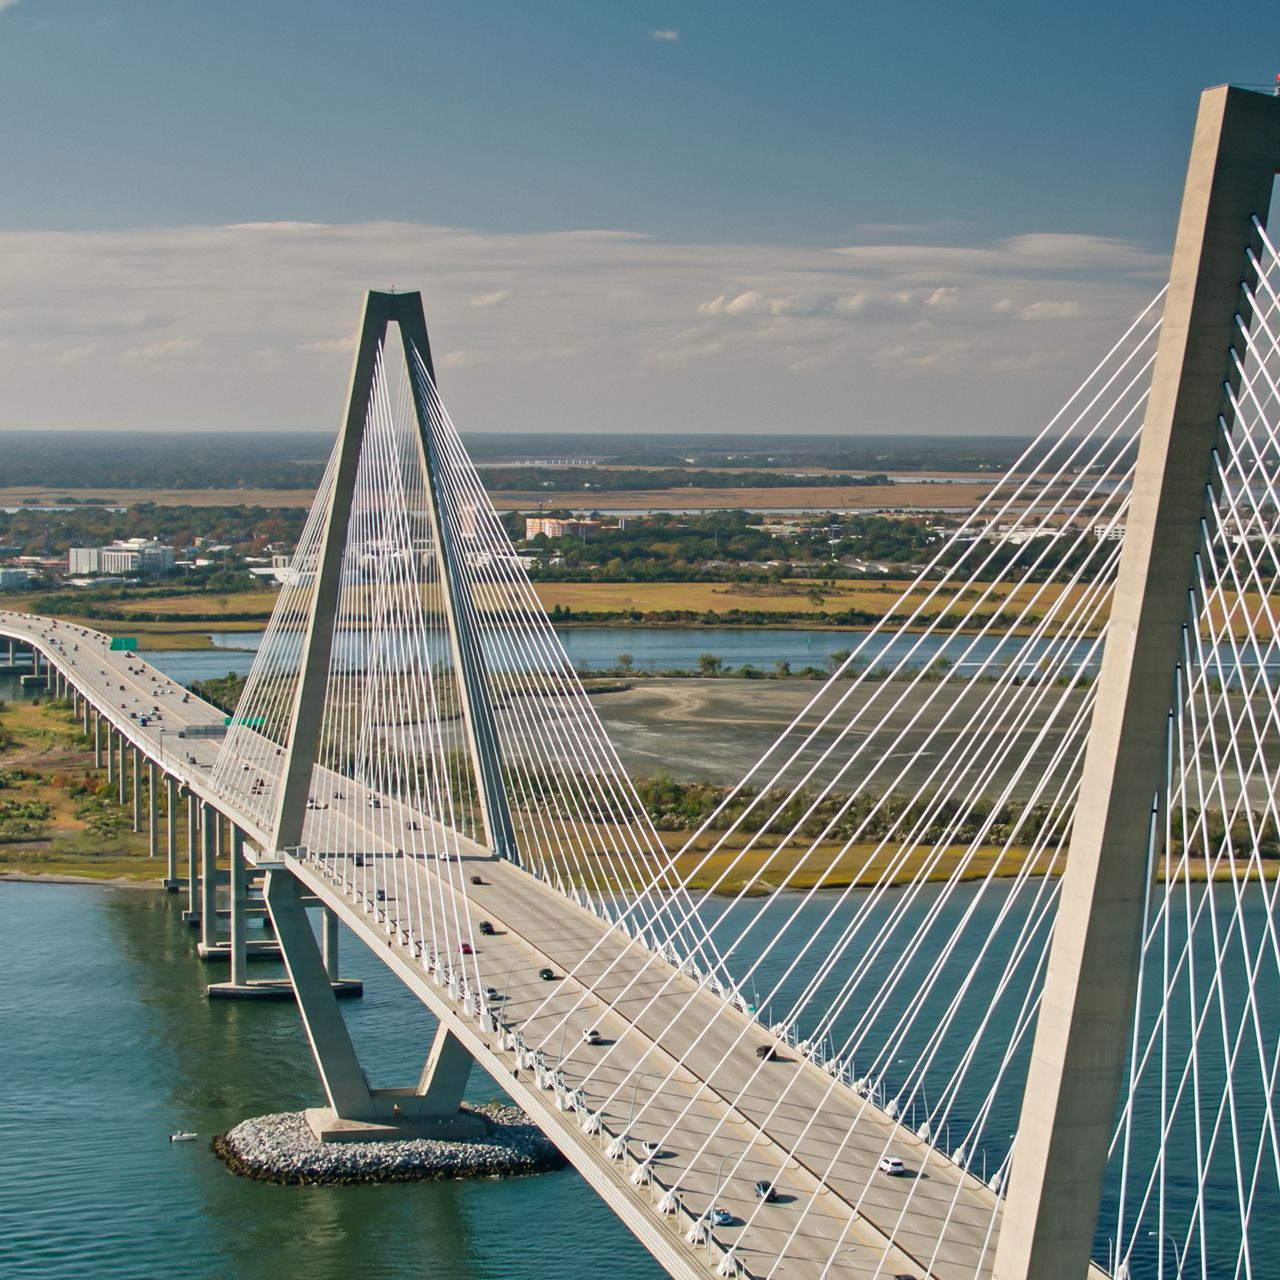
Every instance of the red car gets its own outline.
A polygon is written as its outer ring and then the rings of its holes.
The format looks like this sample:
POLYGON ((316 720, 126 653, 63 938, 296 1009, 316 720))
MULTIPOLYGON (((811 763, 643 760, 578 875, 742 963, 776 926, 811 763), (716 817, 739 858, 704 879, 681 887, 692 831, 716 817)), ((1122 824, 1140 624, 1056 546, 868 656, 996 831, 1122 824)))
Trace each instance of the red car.
POLYGON ((470 955, 475 954, 470 943, 463 941, 460 946, 460 953, 463 955, 470 955))

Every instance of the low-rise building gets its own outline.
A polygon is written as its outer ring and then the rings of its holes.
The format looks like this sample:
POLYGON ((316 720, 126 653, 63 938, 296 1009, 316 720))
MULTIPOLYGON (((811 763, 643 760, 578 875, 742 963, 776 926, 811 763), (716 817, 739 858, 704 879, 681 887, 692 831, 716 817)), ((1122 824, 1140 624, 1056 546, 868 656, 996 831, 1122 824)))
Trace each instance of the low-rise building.
POLYGON ((71 548, 68 557, 68 573, 75 575, 100 574, 134 575, 144 577, 162 576, 174 567, 174 552, 171 546, 143 538, 132 538, 101 547, 83 548, 71 548))
POLYGON ((549 517, 527 517, 525 525, 525 540, 531 539, 541 534, 551 538, 580 535, 597 531, 601 528, 601 521, 589 519, 569 519, 549 517))

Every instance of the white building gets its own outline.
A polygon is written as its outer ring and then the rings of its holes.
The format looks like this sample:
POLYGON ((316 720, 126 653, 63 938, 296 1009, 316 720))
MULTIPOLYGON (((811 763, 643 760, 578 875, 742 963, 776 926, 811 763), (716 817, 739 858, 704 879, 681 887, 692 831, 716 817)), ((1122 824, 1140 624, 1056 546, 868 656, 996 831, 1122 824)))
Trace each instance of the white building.
POLYGON ((118 574, 148 577, 161 576, 174 567, 174 552, 172 547, 143 538, 133 538, 97 548, 70 548, 67 571, 72 574, 118 574))
POLYGON ((69 550, 68 572, 73 575, 89 575, 101 572, 101 548, 95 547, 74 547, 69 550))

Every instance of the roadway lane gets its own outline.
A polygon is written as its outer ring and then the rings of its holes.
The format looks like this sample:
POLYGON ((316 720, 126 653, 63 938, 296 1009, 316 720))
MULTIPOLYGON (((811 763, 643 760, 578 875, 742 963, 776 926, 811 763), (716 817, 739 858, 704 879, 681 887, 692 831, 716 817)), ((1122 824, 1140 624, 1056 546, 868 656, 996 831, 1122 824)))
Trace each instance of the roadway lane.
MULTIPOLYGON (((294 873, 340 914, 387 964, 456 1029, 484 1066, 503 1082, 651 1248, 655 1229, 689 1270, 715 1269, 729 1246, 749 1276, 864 1278, 908 1276, 963 1280, 989 1275, 1000 1205, 990 1190, 796 1051, 778 1043, 780 1060, 761 1062, 755 1051, 770 1034, 717 995, 540 881, 459 836, 448 837, 463 854, 459 861, 395 856, 393 833, 416 821, 442 843, 430 819, 385 796, 376 810, 351 782, 321 774, 315 786, 351 790, 338 812, 308 810, 306 840, 327 839, 341 847, 286 862, 294 873), (474 940, 474 976, 499 994, 491 1005, 507 1032, 487 1033, 429 968, 431 938, 458 940, 461 928, 474 940), (712 1246, 695 1253, 683 1236, 713 1202, 732 1214, 732 1224, 711 1228, 712 1246), (564 1089, 535 1088, 514 1032, 530 1050, 541 1045, 549 1078, 558 1068, 564 1089), (597 1138, 582 1131, 580 1113, 557 1107, 579 1091, 583 1113, 599 1113, 605 1132, 597 1138), (914 1176, 892 1179, 874 1168, 885 1151, 902 1156, 914 1176), (646 1141, 658 1144, 649 1186, 631 1183, 646 1141), (757 1178, 777 1184, 778 1201, 762 1205, 751 1192, 757 1178), (616 1135, 628 1134, 628 1160, 610 1160, 608 1149, 616 1135), (680 1199, 681 1211, 667 1217, 658 1208, 667 1189, 680 1199), (536 975, 543 966, 566 978, 546 983, 536 975), (581 1033, 597 1028, 604 1044, 587 1045, 581 1033), (481 919, 494 923, 496 936, 479 935, 481 919)), ((221 712, 178 688, 134 654, 110 651, 108 636, 64 623, 0 612, 0 632, 36 645, 125 737, 270 848, 255 824, 207 784, 222 739, 179 738, 189 725, 221 723, 221 712)))

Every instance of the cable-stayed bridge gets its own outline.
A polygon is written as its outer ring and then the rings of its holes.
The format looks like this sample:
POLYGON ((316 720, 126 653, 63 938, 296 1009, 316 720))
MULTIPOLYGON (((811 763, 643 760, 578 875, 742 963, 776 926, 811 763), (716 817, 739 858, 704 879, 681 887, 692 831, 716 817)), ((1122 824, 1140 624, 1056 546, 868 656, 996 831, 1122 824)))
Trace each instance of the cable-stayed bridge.
MULTIPOLYGON (((259 877, 327 1096, 312 1125, 329 1139, 468 1131, 458 1102, 476 1060, 522 1104, 671 1274, 770 1277, 1266 1276, 1280 1270, 1280 1153, 1273 1096, 1280 1045, 1280 951, 1274 897, 1280 826, 1276 792, 1280 262, 1265 226, 1280 149, 1280 101, 1237 89, 1204 95, 1168 291, 1150 305, 931 565, 905 603, 906 657, 882 661, 891 629, 878 626, 680 852, 656 832, 535 596, 439 398, 419 295, 371 294, 365 303, 344 424, 252 672, 217 753, 190 729, 179 752, 127 714, 134 692, 156 687, 146 665, 65 624, 0 616, 0 631, 33 646, 56 683, 107 725, 107 756, 125 788, 125 744, 157 770, 190 795, 190 885, 206 948, 230 955, 232 994, 262 993, 247 974, 246 876, 259 877), (335 1001, 334 921, 347 923, 441 1019, 421 1080, 394 1091, 369 1087, 335 1001), (215 858, 229 856, 229 941, 218 935, 215 858), (308 899, 325 908, 321 942, 305 914, 308 899), (923 780, 911 741, 935 742, 923 780)), ((211 721, 212 710, 166 697, 178 723, 211 721)))

